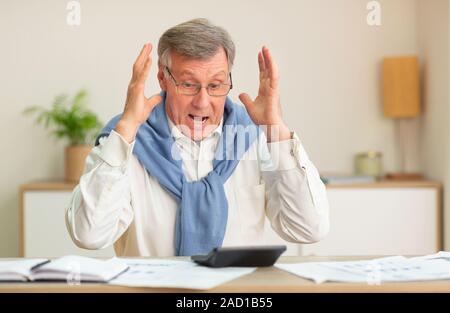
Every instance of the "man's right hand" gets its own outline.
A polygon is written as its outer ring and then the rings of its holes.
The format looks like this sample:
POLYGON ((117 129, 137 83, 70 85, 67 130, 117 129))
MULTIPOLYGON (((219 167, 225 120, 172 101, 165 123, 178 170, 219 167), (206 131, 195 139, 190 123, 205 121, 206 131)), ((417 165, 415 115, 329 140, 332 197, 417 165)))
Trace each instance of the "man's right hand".
POLYGON ((153 95, 151 98, 146 98, 144 94, 145 84, 147 78, 151 67, 152 61, 150 54, 153 46, 147 42, 144 46, 134 64, 132 77, 128 87, 126 103, 123 114, 121 118, 116 126, 115 131, 119 133, 122 137, 130 143, 133 141, 140 126, 140 125, 146 121, 155 106, 162 101, 162 97, 158 94, 153 95))

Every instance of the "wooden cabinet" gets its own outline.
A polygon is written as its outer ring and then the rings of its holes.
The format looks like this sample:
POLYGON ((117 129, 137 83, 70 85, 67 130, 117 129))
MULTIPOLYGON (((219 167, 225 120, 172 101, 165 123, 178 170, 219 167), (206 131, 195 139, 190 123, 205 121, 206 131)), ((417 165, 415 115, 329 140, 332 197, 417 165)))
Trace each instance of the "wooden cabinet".
POLYGON ((21 202, 19 215, 20 233, 20 256, 25 257, 56 257, 73 254, 94 257, 106 257, 113 256, 114 252, 112 247, 107 249, 93 251, 79 248, 73 243, 66 228, 65 217, 65 210, 69 204, 74 184, 58 182, 41 182, 37 183, 31 183, 21 186, 20 199, 21 202))
MULTIPOLYGON (((326 186, 330 205, 330 232, 324 240, 315 244, 297 244, 285 242, 269 229, 266 238, 268 244, 286 244, 288 248, 285 255, 392 255, 399 254, 406 255, 429 254, 442 249, 442 238, 441 187, 439 183, 433 182, 382 182, 370 184, 326 186)), ((113 248, 95 251, 81 249, 75 246, 67 231, 65 221, 65 209, 69 203, 74 184, 53 182, 49 183, 32 183, 21 186, 20 228, 21 257, 56 257, 69 254, 103 257, 114 255, 113 248)))
POLYGON ((391 182, 387 181, 369 184, 349 185, 327 185, 327 192, 330 205, 330 231, 327 237, 319 243, 306 245, 302 245, 301 250, 302 255, 407 255, 432 254, 442 249, 442 227, 441 184, 434 182, 423 181, 419 182, 391 182))

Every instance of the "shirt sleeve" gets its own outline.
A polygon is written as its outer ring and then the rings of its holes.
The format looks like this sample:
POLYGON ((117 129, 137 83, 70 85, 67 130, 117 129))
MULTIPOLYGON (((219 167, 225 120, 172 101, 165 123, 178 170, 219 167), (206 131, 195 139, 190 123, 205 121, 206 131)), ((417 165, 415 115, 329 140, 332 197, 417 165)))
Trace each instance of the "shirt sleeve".
POLYGON ((134 142, 130 144, 113 130, 108 137, 101 138, 98 146, 94 147, 86 160, 85 170, 73 192, 71 200, 66 212, 66 225, 74 243, 81 248, 90 249, 101 249, 112 245, 126 230, 132 221, 134 216, 131 202, 130 183, 128 175, 134 142))
POLYGON ((297 135, 293 132, 292 139, 283 141, 268 143, 263 133, 260 137, 259 146, 260 166, 266 192, 266 214, 273 228, 278 235, 287 241, 301 243, 311 243, 319 241, 325 237, 329 230, 329 206, 325 187, 316 168, 309 158, 297 135))

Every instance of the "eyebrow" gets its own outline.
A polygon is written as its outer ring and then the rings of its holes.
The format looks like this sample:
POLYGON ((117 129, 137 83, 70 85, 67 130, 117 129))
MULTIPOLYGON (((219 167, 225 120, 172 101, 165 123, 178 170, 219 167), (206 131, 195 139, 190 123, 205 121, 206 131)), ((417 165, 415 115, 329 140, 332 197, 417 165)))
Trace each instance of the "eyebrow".
MULTIPOLYGON (((193 76, 195 73, 189 70, 183 70, 180 74, 180 76, 188 75, 193 76)), ((220 71, 213 75, 212 78, 213 78, 222 74, 224 74, 226 77, 227 73, 226 72, 222 70, 223 71, 220 71)))

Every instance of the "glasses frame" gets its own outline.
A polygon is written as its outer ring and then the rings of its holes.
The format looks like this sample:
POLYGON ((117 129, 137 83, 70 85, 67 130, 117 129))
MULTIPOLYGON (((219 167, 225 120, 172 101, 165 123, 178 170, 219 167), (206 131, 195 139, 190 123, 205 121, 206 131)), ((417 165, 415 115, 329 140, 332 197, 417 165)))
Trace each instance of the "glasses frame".
POLYGON ((176 87, 177 93, 185 95, 194 96, 198 94, 202 88, 206 88, 208 95, 214 97, 220 97, 228 95, 231 90, 233 87, 232 76, 230 71, 229 75, 230 83, 228 84, 224 83, 220 83, 220 85, 225 85, 230 86, 230 87, 227 93, 222 95, 214 95, 210 94, 209 87, 209 85, 205 86, 203 86, 200 84, 191 84, 197 86, 197 92, 194 94, 186 94, 179 92, 179 91, 178 87, 184 82, 178 83, 168 67, 169 66, 165 66, 165 68, 169 75, 172 79, 176 87))

